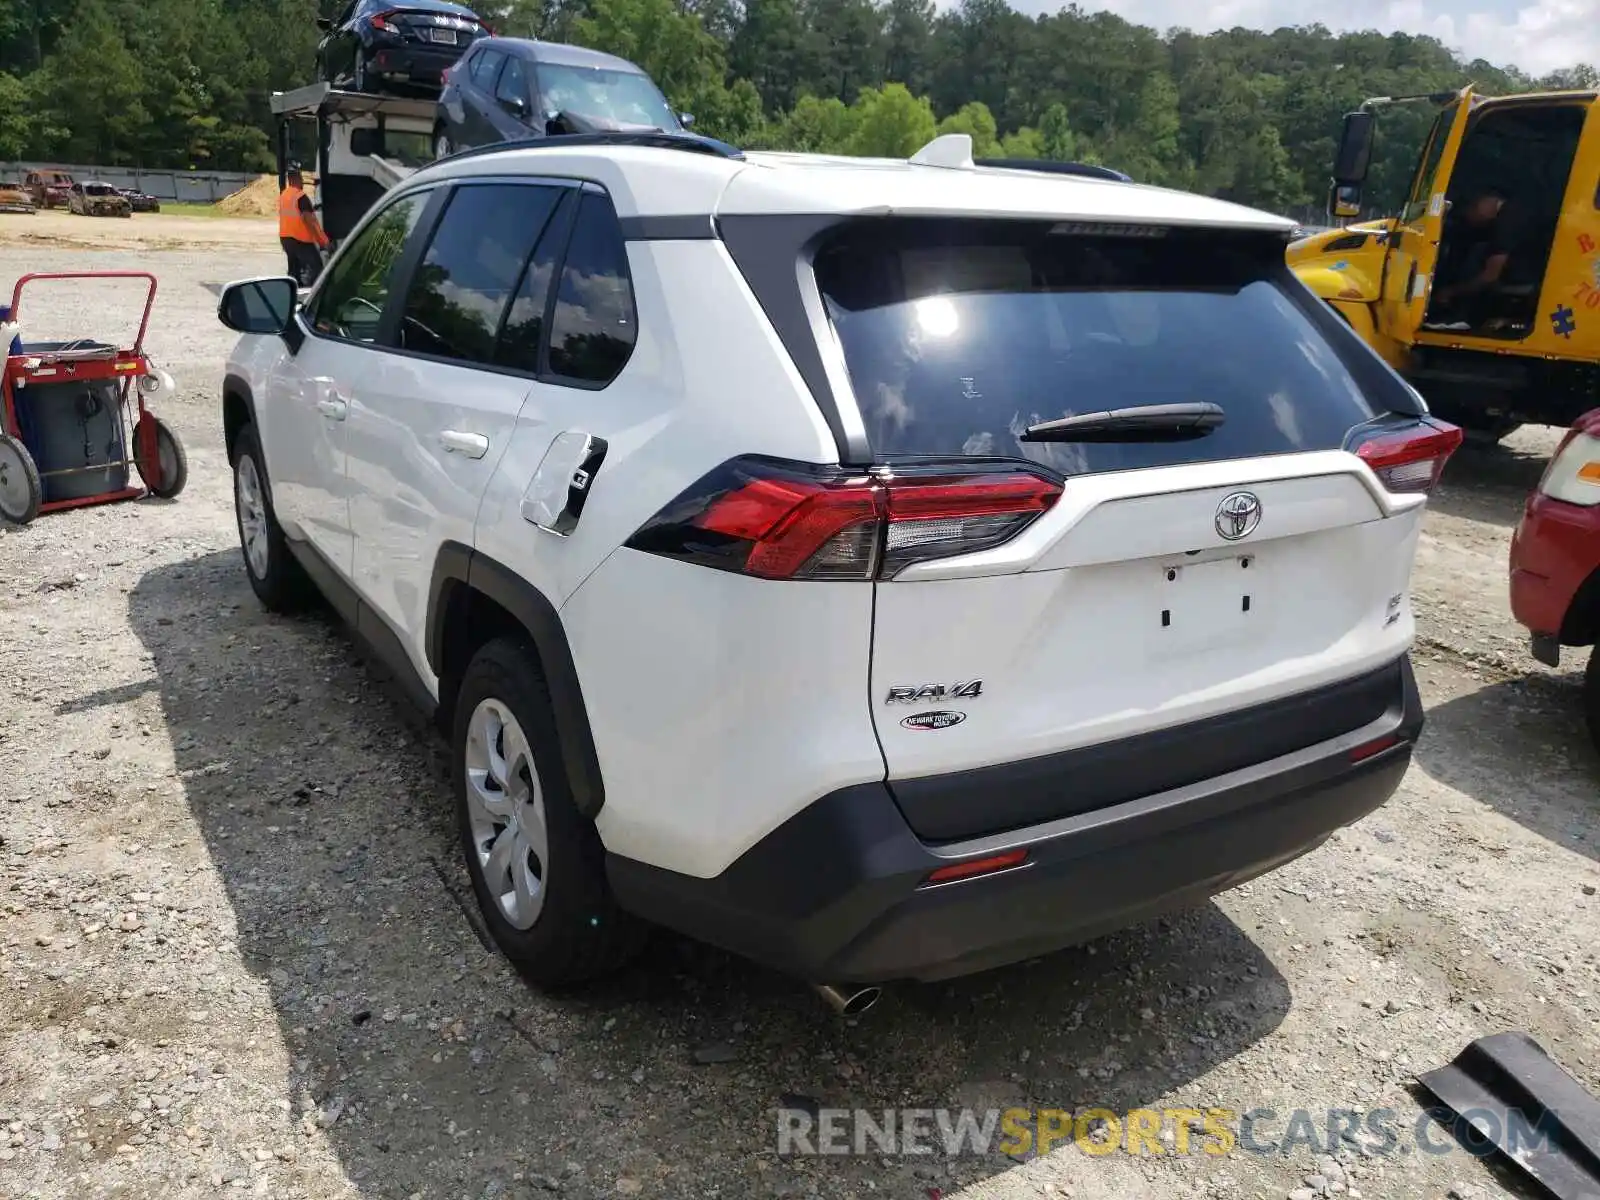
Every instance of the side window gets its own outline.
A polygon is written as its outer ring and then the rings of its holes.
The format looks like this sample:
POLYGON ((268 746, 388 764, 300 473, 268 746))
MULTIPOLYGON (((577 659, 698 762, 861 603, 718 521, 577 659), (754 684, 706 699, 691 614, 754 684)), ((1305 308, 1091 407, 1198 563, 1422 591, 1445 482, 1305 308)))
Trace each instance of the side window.
POLYGON ((495 94, 497 100, 503 102, 527 101, 526 76, 522 59, 512 57, 507 60, 506 66, 500 77, 495 94))
POLYGON ((586 192, 582 196, 559 281, 550 333, 549 370, 555 375, 591 384, 607 384, 619 374, 630 356, 636 340, 636 318, 625 244, 617 217, 607 196, 586 192))
POLYGON ((387 206, 339 256, 313 299, 310 320, 314 330, 326 336, 364 342, 374 342, 404 246, 428 202, 429 193, 414 193, 387 206))
POLYGON ((496 338, 533 249, 565 189, 534 185, 498 184, 462 186, 454 193, 408 291, 399 332, 399 348, 469 363, 489 364, 495 361, 496 338))
POLYGON ((506 57, 503 53, 489 48, 478 53, 471 67, 471 78, 474 84, 485 91, 492 91, 496 73, 506 57))
POLYGON ((495 361, 499 365, 532 374, 541 370, 540 355, 543 345, 544 322, 555 272, 562 252, 567 221, 557 218, 550 221, 519 282, 517 291, 506 317, 496 350, 495 361))

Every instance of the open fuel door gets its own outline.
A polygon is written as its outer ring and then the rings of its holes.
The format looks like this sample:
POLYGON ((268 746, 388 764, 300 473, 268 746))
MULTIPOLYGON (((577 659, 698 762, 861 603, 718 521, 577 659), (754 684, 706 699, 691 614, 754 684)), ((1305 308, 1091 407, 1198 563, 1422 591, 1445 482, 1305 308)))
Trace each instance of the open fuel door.
POLYGON ((1425 146, 1409 195, 1388 241, 1376 324, 1383 333, 1406 346, 1412 344, 1425 315, 1446 213, 1445 195, 1473 105, 1473 91, 1464 87, 1437 117, 1425 146))

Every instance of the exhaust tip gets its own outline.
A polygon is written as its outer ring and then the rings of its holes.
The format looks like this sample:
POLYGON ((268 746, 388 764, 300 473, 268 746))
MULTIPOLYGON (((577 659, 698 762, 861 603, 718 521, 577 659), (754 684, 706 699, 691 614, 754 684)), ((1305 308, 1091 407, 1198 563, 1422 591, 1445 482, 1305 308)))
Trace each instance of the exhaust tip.
POLYGON ((840 1015, 850 1017, 861 1015, 874 1006, 881 996, 881 988, 874 986, 840 988, 824 984, 815 984, 813 989, 840 1015))

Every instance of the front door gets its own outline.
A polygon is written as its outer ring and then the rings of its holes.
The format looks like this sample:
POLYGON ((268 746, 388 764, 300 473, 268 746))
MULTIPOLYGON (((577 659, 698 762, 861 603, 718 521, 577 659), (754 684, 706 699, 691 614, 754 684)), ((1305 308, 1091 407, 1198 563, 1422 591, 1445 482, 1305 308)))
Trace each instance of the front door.
POLYGON ((1408 198, 1389 237, 1377 314, 1378 329, 1403 345, 1411 345, 1424 318, 1446 213, 1446 191, 1473 104, 1473 90, 1468 86, 1438 116, 1426 144, 1408 198))
POLYGON ((305 340, 269 382, 269 414, 263 433, 267 460, 271 464, 273 500, 280 519, 303 536, 346 580, 352 576, 353 550, 346 476, 347 423, 357 398, 380 359, 376 344, 394 273, 409 237, 427 204, 428 192, 417 192, 393 202, 358 232, 335 259, 297 317, 305 340))

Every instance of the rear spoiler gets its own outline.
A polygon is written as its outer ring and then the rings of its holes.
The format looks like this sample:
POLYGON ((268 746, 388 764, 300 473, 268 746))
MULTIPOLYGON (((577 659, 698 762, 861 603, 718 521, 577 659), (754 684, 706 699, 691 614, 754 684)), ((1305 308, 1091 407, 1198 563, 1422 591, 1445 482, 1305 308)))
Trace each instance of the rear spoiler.
POLYGON ((1019 158, 984 158, 974 160, 974 166, 1052 173, 1122 182, 1133 182, 1131 176, 1108 167, 1068 161, 1019 158))

